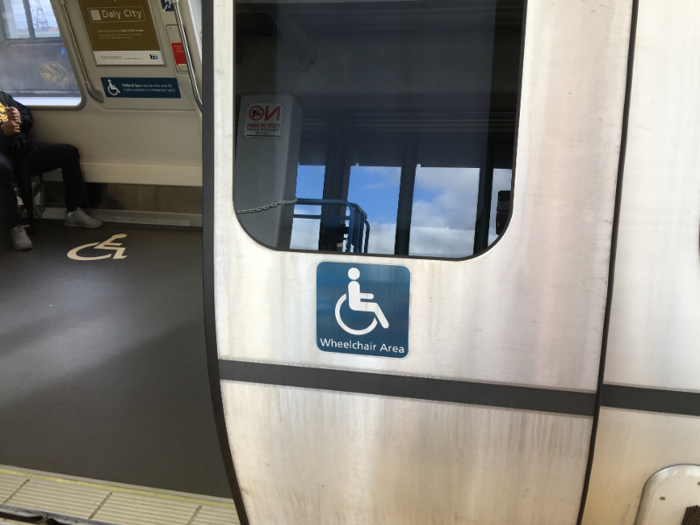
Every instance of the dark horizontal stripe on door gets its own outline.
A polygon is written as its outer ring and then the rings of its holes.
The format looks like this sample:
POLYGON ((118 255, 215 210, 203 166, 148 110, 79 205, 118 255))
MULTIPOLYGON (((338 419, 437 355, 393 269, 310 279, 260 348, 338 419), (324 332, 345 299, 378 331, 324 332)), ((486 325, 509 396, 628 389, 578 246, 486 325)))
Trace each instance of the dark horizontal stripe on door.
POLYGON ((352 393, 366 394, 404 398, 546 412, 571 415, 594 416, 595 394, 570 391, 442 379, 303 367, 232 360, 219 360, 220 379, 224 381, 234 381, 352 393))

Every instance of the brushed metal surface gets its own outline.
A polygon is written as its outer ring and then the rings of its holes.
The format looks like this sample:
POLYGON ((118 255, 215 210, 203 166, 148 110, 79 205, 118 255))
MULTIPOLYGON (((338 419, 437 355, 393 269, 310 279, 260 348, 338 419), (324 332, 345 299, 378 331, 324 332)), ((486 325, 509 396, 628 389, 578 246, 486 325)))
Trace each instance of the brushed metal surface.
POLYGON ((602 390, 602 405, 611 408, 626 410, 637 410, 686 416, 700 416, 700 394, 695 392, 676 390, 667 390, 618 385, 604 384, 602 390))
POLYGON ((351 393, 406 398, 429 401, 514 409, 593 417, 595 413, 595 394, 591 393, 508 385, 389 374, 326 369, 245 361, 219 360, 219 376, 222 381, 235 381, 351 393))
POLYGON ((250 521, 255 525, 304 524, 442 525, 459 523, 564 525, 576 523, 592 420, 588 418, 489 408, 223 381, 222 388, 233 455, 250 521))
POLYGON ((638 513, 634 525, 653 525, 659 523, 682 523, 687 507, 697 506, 700 501, 700 465, 675 465, 661 470, 652 475, 645 485, 638 513))
POLYGON ((623 182, 622 201, 606 373, 606 382, 620 384, 700 391, 700 353, 697 348, 700 337, 700 267, 698 226, 700 215, 700 112, 700 60, 700 41, 695 37, 700 29, 700 6, 692 0, 671 0, 660 3, 653 0, 640 0, 626 159, 623 182))
MULTIPOLYGON (((584 2, 528 0, 513 216, 507 231, 489 251, 467 262, 278 252, 261 246, 242 230, 232 206, 233 138, 233 2, 215 0, 215 248, 215 295, 219 358, 491 382, 593 392, 596 387, 605 306, 611 231, 625 88, 631 0, 584 2), (328 261, 405 265, 411 271, 410 355, 401 361, 321 352, 316 345, 316 265, 328 261)), ((243 383, 221 382, 232 456, 248 514, 253 525, 322 523, 393 524, 504 523, 575 524, 584 480, 592 418, 243 383)))
MULTIPOLYGON (((700 432, 700 418, 606 408, 601 408, 590 487, 584 515, 583 525, 633 525, 635 521, 645 484, 652 475, 665 467, 681 464, 700 464, 700 448, 697 443, 700 432)), ((700 486, 697 493, 700 504, 700 486)))
POLYGON ((216 4, 217 43, 215 60, 217 79, 216 165, 216 297, 218 346, 220 358, 249 360, 507 383, 586 391, 595 391, 605 306, 611 232, 625 86, 631 0, 583 2, 533 0, 528 2, 513 218, 505 234, 488 252, 465 262, 275 252, 258 244, 243 231, 232 210, 231 188, 233 123, 222 117, 233 115, 232 50, 231 7, 216 4), (401 361, 321 352, 316 345, 316 265, 325 260, 405 265, 412 273, 409 339, 410 355, 401 361))

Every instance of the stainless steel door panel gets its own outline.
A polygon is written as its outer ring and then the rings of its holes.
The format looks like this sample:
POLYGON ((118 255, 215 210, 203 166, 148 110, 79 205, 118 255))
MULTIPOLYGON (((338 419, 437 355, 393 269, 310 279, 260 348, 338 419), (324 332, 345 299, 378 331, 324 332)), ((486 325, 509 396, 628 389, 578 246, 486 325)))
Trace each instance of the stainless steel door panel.
MULTIPOLYGON (((233 123, 217 121, 216 234, 216 297, 219 356, 225 358, 486 381, 588 391, 595 391, 605 306, 612 218, 622 119, 631 1, 585 2, 530 0, 528 5, 513 217, 507 231, 491 250, 467 262, 340 256, 277 252, 259 245, 241 229, 231 205, 231 151, 233 147, 233 123), (315 305, 315 273, 318 263, 328 260, 402 264, 411 270, 410 354, 406 359, 394 360, 321 352, 316 346, 315 305)), ((230 7, 219 1, 217 9, 217 115, 232 115, 232 52, 230 7)))
MULTIPOLYGON (((697 3, 690 0, 639 0, 625 165, 605 376, 605 383, 643 387, 644 391, 610 386, 603 390, 603 402, 633 401, 640 410, 663 410, 696 413, 697 399, 672 392, 660 392, 653 389, 700 391, 700 354, 697 347, 700 340, 700 276, 698 226, 700 214, 700 117, 697 110, 700 104, 698 53, 700 46, 696 36, 700 28, 697 3)), ((600 415, 594 459, 584 519, 584 525, 633 524, 645 483, 654 472, 674 464, 700 463, 700 418, 677 415, 603 408, 600 415)))
POLYGON ((583 522, 584 525, 630 525, 634 523, 645 482, 658 470, 671 465, 692 463, 700 465, 700 448, 697 443, 700 432, 700 418, 604 408, 601 411, 592 473, 583 522))
POLYGON ((249 519, 257 525, 341 523, 345 524, 440 525, 462 523, 563 525, 576 523, 592 421, 588 418, 459 405, 243 383, 222 382, 231 449, 240 480, 249 519))
POLYGON ((697 110, 700 106, 700 62, 696 59, 700 52, 698 4, 692 0, 671 0, 660 3, 653 0, 640 0, 623 190, 606 373, 606 382, 686 390, 700 390, 700 353, 697 348, 700 337, 700 267, 698 237, 698 220, 700 212, 700 115, 697 110))
MULTIPOLYGON (((489 251, 466 262, 283 252, 262 247, 243 231, 232 207, 233 127, 233 2, 215 0, 215 287, 218 358, 502 383, 592 392, 596 390, 605 307, 612 222, 624 100, 631 0, 589 3, 564 0, 528 0, 513 212, 508 230, 489 251), (321 352, 316 345, 316 266, 328 261, 405 265, 411 272, 410 355, 400 360, 321 352)), ((593 418, 558 414, 238 382, 221 381, 230 446, 246 511, 253 525, 337 523, 378 524, 575 524, 582 491, 593 418)))

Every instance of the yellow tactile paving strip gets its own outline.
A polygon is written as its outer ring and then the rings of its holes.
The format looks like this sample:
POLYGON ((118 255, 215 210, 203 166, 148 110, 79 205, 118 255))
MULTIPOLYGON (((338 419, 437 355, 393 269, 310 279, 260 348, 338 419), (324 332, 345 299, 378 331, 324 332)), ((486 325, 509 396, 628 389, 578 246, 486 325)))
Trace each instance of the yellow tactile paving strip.
MULTIPOLYGON (((166 523, 170 525, 239 525, 233 503, 229 500, 98 481, 58 475, 10 467, 0 466, 0 503, 124 525, 160 525, 166 523)), ((4 524, 13 522, 0 520, 4 524)))

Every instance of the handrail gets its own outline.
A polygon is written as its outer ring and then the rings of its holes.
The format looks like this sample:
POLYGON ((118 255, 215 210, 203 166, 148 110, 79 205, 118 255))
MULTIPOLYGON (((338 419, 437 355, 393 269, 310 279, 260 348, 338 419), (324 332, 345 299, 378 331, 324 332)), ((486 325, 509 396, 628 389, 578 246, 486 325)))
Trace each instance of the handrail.
POLYGON ((70 40, 75 52, 83 80, 83 83, 88 94, 96 101, 100 103, 104 103, 104 95, 92 85, 89 79, 77 42, 70 17, 67 11, 66 4, 66 0, 61 0, 61 6, 68 29, 70 40))
POLYGON ((174 7, 178 28, 180 33, 186 60, 188 73, 193 90, 196 102, 200 110, 203 111, 203 106, 201 97, 196 78, 191 56, 188 39, 187 35, 185 31, 180 9, 179 0, 174 0, 174 7))
POLYGON ((302 214, 294 214, 294 218, 312 219, 321 220, 330 218, 335 219, 341 219, 342 222, 348 221, 348 227, 345 252, 367 253, 368 247, 370 228, 366 212, 358 205, 345 200, 333 199, 313 199, 297 198, 296 205, 314 205, 318 206, 338 204, 350 208, 350 215, 334 215, 322 214, 318 215, 302 214))
POLYGON ((301 198, 297 198, 296 204, 301 205, 315 205, 338 204, 342 204, 347 206, 353 208, 357 209, 360 213, 366 216, 367 215, 365 211, 358 204, 352 203, 346 200, 336 199, 317 199, 301 198))

